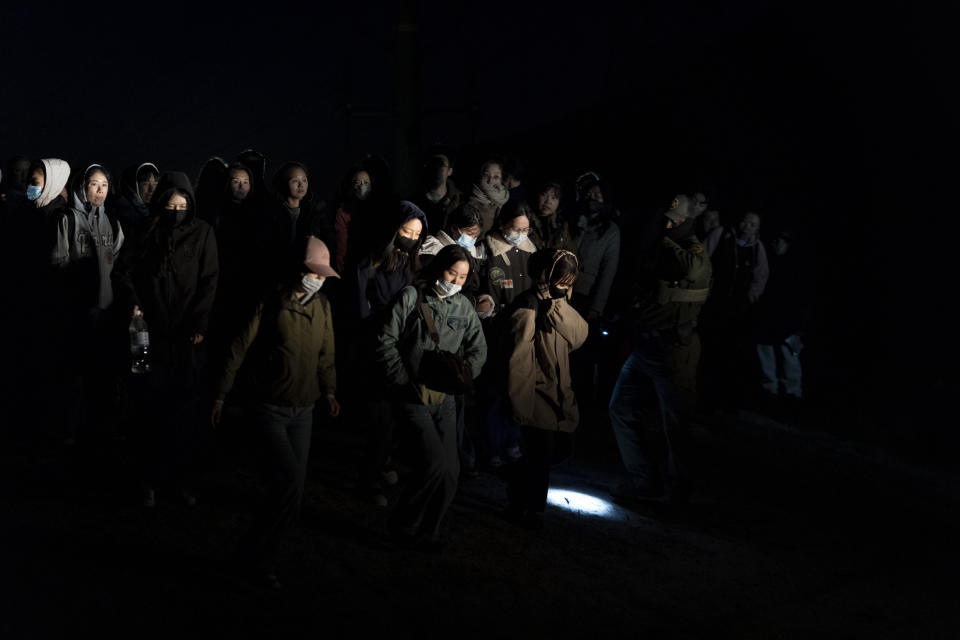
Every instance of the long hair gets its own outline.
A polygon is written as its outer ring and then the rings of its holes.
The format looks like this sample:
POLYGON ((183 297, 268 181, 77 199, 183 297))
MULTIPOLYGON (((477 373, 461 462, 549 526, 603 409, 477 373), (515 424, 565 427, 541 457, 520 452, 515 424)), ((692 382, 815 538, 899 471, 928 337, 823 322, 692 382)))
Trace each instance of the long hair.
POLYGON ((442 278, 442 273, 458 262, 464 261, 472 268, 472 263, 468 252, 460 246, 456 244, 452 244, 444 247, 437 253, 427 266, 424 267, 416 284, 422 288, 429 288, 438 280, 442 278))

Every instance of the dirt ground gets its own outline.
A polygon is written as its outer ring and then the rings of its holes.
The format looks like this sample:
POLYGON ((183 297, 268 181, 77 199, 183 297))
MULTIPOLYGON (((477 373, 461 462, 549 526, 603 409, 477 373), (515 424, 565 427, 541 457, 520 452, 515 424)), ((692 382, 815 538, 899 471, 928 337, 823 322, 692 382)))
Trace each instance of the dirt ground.
POLYGON ((198 483, 199 504, 190 508, 160 492, 155 510, 139 505, 128 442, 114 438, 86 448, 6 442, 0 460, 3 487, 0 502, 0 638, 98 637, 217 633, 217 637, 385 633, 445 634, 451 637, 534 637, 960 638, 955 575, 960 571, 957 512, 960 484, 956 475, 904 463, 867 447, 841 442, 817 430, 816 420, 791 428, 756 414, 742 411, 694 429, 697 491, 688 505, 669 509, 608 504, 605 516, 587 513, 572 491, 609 501, 608 491, 621 477, 615 443, 602 416, 585 419, 573 458, 555 470, 551 483, 561 506, 549 506, 543 532, 523 530, 503 520, 504 484, 492 474, 465 478, 447 520, 447 545, 440 557, 391 548, 383 539, 386 510, 359 501, 354 486, 362 436, 339 425, 315 428, 303 522, 286 546, 279 572, 285 589, 273 593, 248 582, 234 570, 231 553, 251 518, 260 485, 248 441, 227 426, 217 433, 220 455, 198 483))

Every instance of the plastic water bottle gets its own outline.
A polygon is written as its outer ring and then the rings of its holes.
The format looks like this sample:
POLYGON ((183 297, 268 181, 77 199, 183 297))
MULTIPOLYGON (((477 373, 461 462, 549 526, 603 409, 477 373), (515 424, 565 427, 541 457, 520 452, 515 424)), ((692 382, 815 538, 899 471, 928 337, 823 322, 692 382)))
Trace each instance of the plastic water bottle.
POLYGON ((129 326, 131 357, 132 355, 131 373, 138 374, 146 373, 150 371, 149 357, 149 344, 150 344, 148 327, 142 316, 142 312, 137 310, 129 326))

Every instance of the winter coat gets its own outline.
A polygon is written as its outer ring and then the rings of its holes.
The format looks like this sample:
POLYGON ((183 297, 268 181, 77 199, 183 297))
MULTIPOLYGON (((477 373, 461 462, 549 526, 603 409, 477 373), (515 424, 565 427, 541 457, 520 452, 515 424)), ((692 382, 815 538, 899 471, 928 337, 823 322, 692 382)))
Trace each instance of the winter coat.
POLYGON ((195 216, 195 199, 187 176, 179 172, 168 172, 162 176, 151 205, 151 216, 133 242, 125 245, 113 272, 118 301, 122 300, 128 310, 135 304, 140 307, 148 324, 151 338, 151 357, 158 363, 182 363, 189 355, 190 338, 195 334, 207 335, 210 314, 215 298, 219 268, 217 248, 213 228, 195 216), (164 205, 174 187, 188 193, 189 212, 185 220, 177 225, 169 224, 171 213, 164 212, 164 205))
POLYGON ((447 191, 444 197, 437 201, 433 201, 427 198, 424 191, 409 199, 416 204, 426 215, 430 229, 447 229, 448 216, 463 203, 463 194, 449 178, 447 184, 447 191))
POLYGON ((586 227, 576 236, 577 251, 579 259, 580 271, 574 286, 574 295, 584 299, 583 311, 603 315, 619 261, 620 245, 620 232, 616 224, 602 218, 587 223, 586 227))
POLYGON ((548 216, 533 215, 529 216, 530 226, 529 239, 539 251, 547 248, 557 248, 571 250, 575 250, 575 244, 569 230, 567 222, 554 213, 548 216))
MULTIPOLYGON (((411 393, 417 382, 419 368, 424 352, 436 348, 420 310, 415 308, 418 303, 418 289, 412 285, 403 289, 388 310, 378 335, 376 353, 378 365, 389 387, 405 398, 418 397, 419 393, 411 393)), ((456 353, 462 351, 463 358, 470 367, 474 378, 479 375, 487 356, 487 348, 480 321, 471 303, 459 293, 442 299, 428 286, 424 291, 422 300, 426 302, 432 315, 440 340, 439 349, 456 353)))
POLYGON ((249 322, 233 342, 228 353, 223 372, 217 385, 218 399, 224 399, 231 389, 241 364, 248 358, 252 370, 253 384, 260 401, 286 407, 304 407, 313 405, 320 397, 336 395, 335 348, 333 322, 329 300, 320 292, 303 305, 292 292, 259 305, 249 322))
POLYGON ((556 431, 573 432, 579 423, 579 412, 571 381, 569 353, 584 344, 590 327, 565 298, 551 299, 548 284, 539 284, 518 298, 509 319, 511 351, 507 376, 507 395, 513 419, 517 425, 556 431))
MULTIPOLYGON (((475 303, 480 289, 480 274, 484 270, 487 257, 487 252, 485 244, 478 241, 468 252, 470 259, 470 275, 461 290, 462 294, 475 303)), ((427 236, 423 241, 420 251, 422 267, 428 265, 433 256, 446 246, 457 244, 456 240, 442 230, 433 235, 427 236)))
POLYGON ((411 283, 414 278, 408 267, 408 262, 405 258, 400 267, 392 271, 388 271, 384 269, 374 269, 371 265, 371 260, 368 256, 356 267, 356 280, 358 307, 358 315, 361 320, 380 316, 399 291, 411 283))
MULTIPOLYGON (((697 323, 701 309, 709 294, 712 276, 711 262, 699 240, 693 235, 678 242, 664 235, 660 241, 654 261, 652 278, 646 278, 647 286, 634 307, 633 314, 636 329, 642 332, 679 329, 684 332, 692 332, 697 323)), ((642 276, 637 280, 644 280, 642 276)))
POLYGON ((489 295, 493 301, 495 310, 499 310, 510 304, 516 296, 531 287, 533 283, 527 267, 530 257, 537 249, 527 237, 516 247, 506 241, 500 231, 493 231, 484 241, 486 245, 488 258, 481 274, 480 296, 489 295))

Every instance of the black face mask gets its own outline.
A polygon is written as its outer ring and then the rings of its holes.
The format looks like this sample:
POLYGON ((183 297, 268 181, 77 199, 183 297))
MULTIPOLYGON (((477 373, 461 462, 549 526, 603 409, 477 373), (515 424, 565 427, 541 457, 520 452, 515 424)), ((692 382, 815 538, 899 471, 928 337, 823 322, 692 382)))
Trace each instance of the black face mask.
POLYGON ((677 242, 693 234, 695 219, 693 218, 688 218, 678 226, 666 230, 666 235, 671 239, 677 242))
POLYGON ((179 210, 175 211, 169 210, 165 210, 161 216, 161 224, 167 227, 172 227, 177 226, 184 222, 189 214, 189 210, 179 210))
POLYGON ((416 245, 419 239, 414 239, 401 236, 397 236, 394 243, 396 247, 403 251, 409 253, 416 245))
POLYGON ((549 287, 549 291, 551 298, 555 299, 566 298, 569 289, 560 289, 552 285, 549 287))

